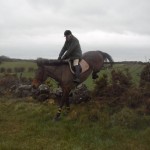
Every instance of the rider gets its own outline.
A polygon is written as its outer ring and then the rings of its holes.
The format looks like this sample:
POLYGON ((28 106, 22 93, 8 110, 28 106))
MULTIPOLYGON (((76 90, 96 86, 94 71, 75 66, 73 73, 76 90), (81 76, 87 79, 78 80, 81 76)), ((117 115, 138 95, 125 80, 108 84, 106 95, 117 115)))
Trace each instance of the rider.
POLYGON ((63 59, 68 59, 72 61, 73 61, 73 65, 75 69, 75 77, 74 82, 79 83, 80 81, 79 77, 80 75, 80 71, 79 62, 82 56, 82 52, 79 41, 72 33, 70 30, 66 30, 64 33, 64 35, 66 38, 66 40, 62 49, 60 52, 58 59, 58 60, 62 59, 65 60, 63 59))

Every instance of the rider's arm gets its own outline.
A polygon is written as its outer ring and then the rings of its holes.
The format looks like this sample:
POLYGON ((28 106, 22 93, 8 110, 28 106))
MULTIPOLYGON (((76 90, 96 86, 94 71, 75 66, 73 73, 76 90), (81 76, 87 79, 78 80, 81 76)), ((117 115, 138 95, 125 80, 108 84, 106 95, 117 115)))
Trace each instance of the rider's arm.
POLYGON ((61 58, 67 49, 67 44, 66 41, 60 52, 59 57, 60 58, 61 58))

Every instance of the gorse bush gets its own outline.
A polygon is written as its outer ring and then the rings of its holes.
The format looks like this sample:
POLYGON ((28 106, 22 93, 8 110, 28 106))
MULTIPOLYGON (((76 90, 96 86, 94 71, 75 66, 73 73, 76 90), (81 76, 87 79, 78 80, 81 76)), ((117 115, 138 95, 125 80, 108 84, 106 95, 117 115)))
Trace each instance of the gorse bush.
POLYGON ((143 69, 140 76, 140 85, 141 91, 143 94, 144 95, 148 97, 150 96, 150 63, 148 63, 143 69))
MULTIPOLYGON (((147 66, 146 64, 142 71, 140 77, 141 81, 140 79, 140 82, 145 81, 146 82, 150 82, 150 63, 147 63, 147 66)), ((142 83, 141 84, 142 86, 142 83)))
POLYGON ((108 85, 108 76, 105 74, 103 74, 102 77, 98 78, 95 82, 95 86, 93 91, 93 95, 96 96, 106 96, 107 89, 108 85))
POLYGON ((113 96, 121 96, 126 90, 127 92, 127 89, 131 87, 132 83, 132 79, 130 74, 127 68, 124 72, 120 70, 115 70, 113 69, 111 73, 111 77, 109 82, 108 80, 108 76, 105 74, 97 80, 95 82, 95 87, 93 91, 94 96, 100 96, 98 97, 104 96, 108 97, 113 96))
POLYGON ((95 81, 95 87, 93 91, 93 96, 94 96, 96 100, 100 101, 103 100, 107 101, 107 104, 112 107, 113 107, 113 113, 120 111, 122 108, 126 107, 134 109, 138 109, 138 112, 143 115, 147 115, 150 114, 150 98, 149 100, 150 94, 150 64, 148 63, 143 69, 141 72, 140 78, 140 82, 138 85, 140 86, 137 86, 134 84, 133 83, 131 75, 128 69, 120 70, 116 69, 112 69, 110 78, 105 74, 95 81))
POLYGON ((109 87, 110 94, 108 95, 113 96, 121 96, 126 90, 127 92, 127 89, 131 87, 132 83, 132 79, 130 74, 128 70, 128 69, 123 70, 125 71, 117 70, 112 70, 111 75, 111 85, 109 87))
POLYGON ((2 73, 6 72, 6 69, 3 67, 0 68, 0 73, 2 73))
POLYGON ((144 100, 143 94, 142 94, 140 89, 135 87, 131 88, 128 89, 130 90, 128 90, 122 95, 121 100, 125 102, 126 102, 127 106, 131 108, 136 108, 140 106, 142 104, 144 100))

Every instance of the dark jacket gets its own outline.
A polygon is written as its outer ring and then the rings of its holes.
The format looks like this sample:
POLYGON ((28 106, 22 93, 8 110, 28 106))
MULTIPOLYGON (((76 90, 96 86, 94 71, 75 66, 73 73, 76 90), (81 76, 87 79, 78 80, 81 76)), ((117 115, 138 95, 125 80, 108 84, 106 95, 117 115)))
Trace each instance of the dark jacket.
POLYGON ((81 59, 82 55, 82 53, 81 49, 80 44, 77 38, 72 35, 72 38, 68 41, 66 40, 64 45, 59 55, 60 58, 61 56, 61 59, 68 59, 72 60, 77 59, 81 59))

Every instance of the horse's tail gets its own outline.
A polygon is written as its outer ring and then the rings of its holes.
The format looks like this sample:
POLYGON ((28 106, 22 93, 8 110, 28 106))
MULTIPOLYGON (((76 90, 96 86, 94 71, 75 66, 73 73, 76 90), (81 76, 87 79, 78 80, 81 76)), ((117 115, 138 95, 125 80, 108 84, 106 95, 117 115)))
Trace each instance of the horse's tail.
POLYGON ((102 53, 102 54, 105 60, 108 59, 110 63, 111 67, 113 66, 114 62, 113 58, 107 53, 99 51, 102 53))

